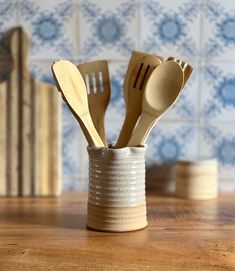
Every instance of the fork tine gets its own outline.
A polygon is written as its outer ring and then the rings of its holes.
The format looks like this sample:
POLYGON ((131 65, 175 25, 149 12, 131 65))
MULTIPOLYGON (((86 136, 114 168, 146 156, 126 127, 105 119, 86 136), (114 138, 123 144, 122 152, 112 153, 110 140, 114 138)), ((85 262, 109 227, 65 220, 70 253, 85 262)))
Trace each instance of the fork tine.
POLYGON ((99 72, 95 72, 95 76, 96 86, 96 90, 97 92, 101 92, 101 87, 100 86, 101 84, 99 76, 99 72))
POLYGON ((90 93, 89 82, 88 74, 82 74, 82 76, 86 86, 87 95, 91 94, 90 93))
POLYGON ((93 84, 92 73, 89 73, 88 76, 89 80, 89 84, 90 94, 94 94, 94 88, 93 84))
POLYGON ((180 60, 173 57, 170 57, 166 60, 169 61, 173 61, 178 63, 181 67, 183 71, 184 75, 184 83, 183 85, 184 87, 187 82, 193 70, 192 66, 186 62, 180 60))
POLYGON ((182 62, 182 68, 184 72, 185 70, 189 64, 185 62, 182 62))
POLYGON ((192 73, 193 69, 190 65, 187 65, 187 66, 184 71, 184 79, 185 77, 184 82, 184 86, 186 84, 188 80, 192 73))
POLYGON ((102 82, 99 83, 102 83, 102 89, 103 89, 102 93, 108 96, 107 97, 111 96, 110 95, 111 90, 109 74, 108 63, 106 60, 102 62, 102 67, 100 71, 101 73, 102 78, 102 82))

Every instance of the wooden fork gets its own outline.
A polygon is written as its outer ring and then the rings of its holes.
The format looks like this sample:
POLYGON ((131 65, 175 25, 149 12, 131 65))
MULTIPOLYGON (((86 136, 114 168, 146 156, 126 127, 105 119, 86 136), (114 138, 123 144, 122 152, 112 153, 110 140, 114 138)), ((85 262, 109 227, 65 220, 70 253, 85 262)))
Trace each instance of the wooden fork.
POLYGON ((182 89, 183 89, 188 80, 192 73, 193 69, 191 65, 186 62, 184 62, 180 60, 173 57, 170 57, 166 60, 169 61, 173 61, 178 63, 181 67, 184 73, 184 83, 182 87, 182 89))
POLYGON ((110 98, 110 93, 111 91, 109 73, 108 68, 108 64, 106 60, 100 60, 102 61, 97 61, 81 64, 77 66, 77 67, 81 74, 86 84, 88 97, 88 102, 90 114, 95 127, 103 142, 106 147, 108 146, 106 137, 105 132, 104 121, 104 117, 110 98))

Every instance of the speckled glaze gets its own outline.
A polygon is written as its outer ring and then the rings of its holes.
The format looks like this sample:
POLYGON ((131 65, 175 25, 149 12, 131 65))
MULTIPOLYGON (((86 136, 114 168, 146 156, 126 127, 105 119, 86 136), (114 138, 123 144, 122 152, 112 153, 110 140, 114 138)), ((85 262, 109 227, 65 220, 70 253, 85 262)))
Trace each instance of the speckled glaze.
POLYGON ((145 156, 146 146, 134 147, 127 147, 119 149, 90 147, 87 148, 89 156, 89 185, 88 208, 88 227, 99 230, 108 231, 128 231, 140 229, 147 226, 145 192, 145 156))

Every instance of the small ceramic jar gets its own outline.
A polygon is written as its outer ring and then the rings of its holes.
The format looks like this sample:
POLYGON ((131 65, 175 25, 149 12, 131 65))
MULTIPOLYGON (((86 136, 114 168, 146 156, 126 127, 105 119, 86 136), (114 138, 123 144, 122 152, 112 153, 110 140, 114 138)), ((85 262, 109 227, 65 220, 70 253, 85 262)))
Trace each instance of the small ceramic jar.
POLYGON ((212 199, 217 197, 218 193, 218 165, 216 159, 197 159, 199 160, 183 161, 177 161, 176 164, 175 169, 176 191, 176 195, 182 197, 201 200, 202 199, 212 199))
POLYGON ((134 147, 127 147, 119 149, 88 147, 89 161, 89 185, 88 208, 88 216, 87 223, 88 227, 96 230, 116 232, 131 231, 141 229, 147 226, 145 191, 145 156, 146 146, 134 147))

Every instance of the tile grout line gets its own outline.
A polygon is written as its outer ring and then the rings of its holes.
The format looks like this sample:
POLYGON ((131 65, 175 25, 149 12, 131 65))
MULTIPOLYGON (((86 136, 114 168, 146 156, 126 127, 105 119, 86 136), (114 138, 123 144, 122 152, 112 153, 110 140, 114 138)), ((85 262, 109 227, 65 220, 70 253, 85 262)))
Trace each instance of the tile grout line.
POLYGON ((76 44, 77 48, 76 48, 77 50, 76 55, 79 63, 80 59, 80 40, 81 42, 80 37, 80 14, 81 10, 80 9, 81 5, 81 1, 80 0, 76 0, 76 27, 75 25, 76 31, 76 44))
POLYGON ((138 18, 137 16, 138 23, 137 21, 138 31, 137 29, 138 35, 138 44, 137 49, 140 50, 141 50, 141 24, 142 26, 141 17, 141 13, 142 1, 140 0, 137 2, 138 4, 137 6, 138 10, 137 14, 138 18))
POLYGON ((200 0, 199 5, 200 5, 199 9, 200 15, 199 24, 200 22, 199 31, 199 57, 197 63, 197 69, 201 71, 199 72, 198 77, 198 84, 197 88, 198 92, 197 105, 198 109, 197 122, 198 129, 197 138, 197 145, 198 149, 197 150, 198 156, 200 156, 202 151, 201 148, 201 136, 203 123, 201 114, 202 92, 202 73, 200 67, 201 67, 202 59, 203 41, 203 37, 204 33, 203 28, 204 23, 203 16, 203 12, 204 0, 200 0))

